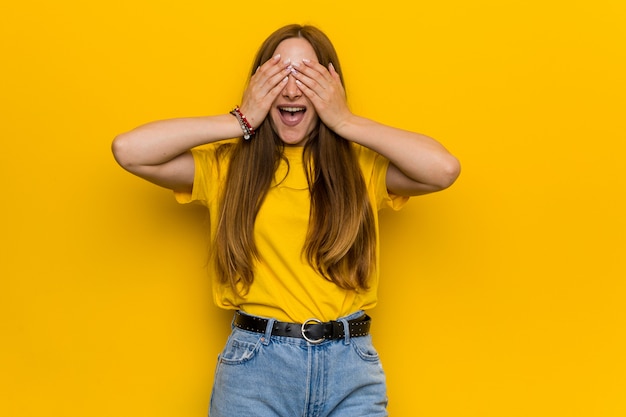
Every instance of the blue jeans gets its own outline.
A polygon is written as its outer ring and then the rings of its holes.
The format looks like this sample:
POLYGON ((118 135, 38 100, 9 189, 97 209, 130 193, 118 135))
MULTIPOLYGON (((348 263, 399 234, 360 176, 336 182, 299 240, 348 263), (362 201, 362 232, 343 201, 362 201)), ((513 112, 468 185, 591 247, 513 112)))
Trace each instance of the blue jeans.
MULTIPOLYGON (((213 417, 235 417, 244 416, 267 417, 380 417, 388 415, 386 410, 387 402, 385 377, 379 357, 372 344, 371 336, 353 337, 313 344, 298 338, 271 336, 270 331, 274 321, 270 320, 266 334, 251 332, 234 327, 225 347, 218 359, 209 415, 213 417)), ((347 320, 361 316, 362 311, 340 319, 347 328, 347 320)))

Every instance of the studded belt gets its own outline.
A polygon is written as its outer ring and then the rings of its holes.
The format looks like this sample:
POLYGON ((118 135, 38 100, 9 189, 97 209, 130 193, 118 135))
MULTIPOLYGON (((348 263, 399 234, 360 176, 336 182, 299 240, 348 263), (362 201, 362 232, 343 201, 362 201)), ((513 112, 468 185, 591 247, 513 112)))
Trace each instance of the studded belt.
MULTIPOLYGON (((334 340, 346 338, 344 323, 340 321, 335 321, 323 322, 315 318, 311 318, 302 323, 296 323, 275 321, 271 333, 272 335, 277 336, 300 338, 304 339, 313 344, 317 344, 327 340, 334 340)), ((237 311, 233 321, 234 326, 244 330, 260 333, 266 333, 268 323, 268 319, 247 315, 237 311)), ((358 337, 367 335, 370 329, 371 319, 368 315, 364 314, 362 316, 348 321, 349 337, 358 337)))

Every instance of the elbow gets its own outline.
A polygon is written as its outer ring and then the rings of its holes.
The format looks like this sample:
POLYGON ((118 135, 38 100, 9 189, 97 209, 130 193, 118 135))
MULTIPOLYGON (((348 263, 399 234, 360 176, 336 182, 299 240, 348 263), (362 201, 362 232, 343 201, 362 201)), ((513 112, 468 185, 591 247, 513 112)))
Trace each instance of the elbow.
POLYGON ((461 171, 461 167, 460 163, 458 159, 452 155, 448 155, 440 164, 439 173, 436 184, 433 184, 441 190, 448 188, 456 181, 459 176, 461 171))
POLYGON ((456 180, 460 174, 461 169, 459 161, 453 156, 448 154, 433 160, 428 160, 428 166, 419 165, 415 165, 416 172, 411 175, 399 170, 396 166, 390 165, 387 174, 387 187, 390 192, 397 195, 410 196, 416 196, 441 191, 451 186, 456 180))
POLYGON ((114 138, 111 146, 111 150, 116 161, 121 167, 127 170, 131 171, 133 164, 130 150, 130 146, 128 137, 124 134, 120 134, 114 138))

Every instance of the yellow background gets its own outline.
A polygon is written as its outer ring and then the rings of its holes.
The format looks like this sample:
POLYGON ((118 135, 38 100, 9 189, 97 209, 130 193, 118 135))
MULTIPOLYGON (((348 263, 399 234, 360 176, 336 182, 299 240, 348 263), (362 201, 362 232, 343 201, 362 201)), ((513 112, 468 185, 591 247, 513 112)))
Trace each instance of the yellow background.
POLYGON ((0 415, 10 417, 75 417, 120 416, 191 417, 206 415, 216 355, 224 342, 230 316, 211 305, 204 269, 203 213, 198 208, 177 206, 170 193, 123 172, 110 155, 110 142, 116 134, 153 119, 222 113, 237 105, 254 52, 266 35, 279 26, 292 22, 317 24, 331 36, 342 58, 351 107, 359 114, 436 137, 461 159, 464 171, 456 184, 446 192, 413 199, 403 212, 382 214, 382 302, 373 310, 375 339, 388 375, 391 415, 434 417, 626 416, 626 284, 625 156, 626 144, 626 4, 621 0, 576 1, 516 0, 355 2, 211 1, 4 1, 0 7, 1 176, 3 185, 0 252, 0 415))

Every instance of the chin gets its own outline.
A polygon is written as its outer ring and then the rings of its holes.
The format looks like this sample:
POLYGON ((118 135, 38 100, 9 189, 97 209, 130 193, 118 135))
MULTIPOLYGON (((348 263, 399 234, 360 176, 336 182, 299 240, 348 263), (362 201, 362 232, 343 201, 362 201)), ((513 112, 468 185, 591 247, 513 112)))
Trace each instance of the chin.
POLYGON ((280 115, 272 114, 271 123, 275 133, 286 146, 303 146, 306 142, 311 134, 315 129, 317 119, 306 119, 297 125, 295 126, 287 126, 281 122, 280 115))
POLYGON ((306 140, 306 136, 302 137, 287 137, 279 136, 283 143, 287 146, 301 146, 305 144, 306 140))
POLYGON ((289 129, 286 131, 283 129, 276 129, 275 132, 277 135, 286 146, 303 146, 306 142, 311 134, 313 129, 307 129, 305 132, 304 129, 289 129))

